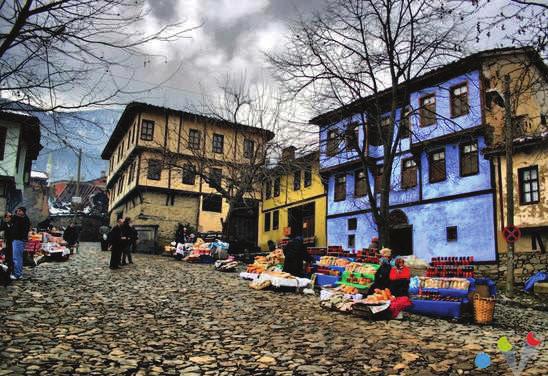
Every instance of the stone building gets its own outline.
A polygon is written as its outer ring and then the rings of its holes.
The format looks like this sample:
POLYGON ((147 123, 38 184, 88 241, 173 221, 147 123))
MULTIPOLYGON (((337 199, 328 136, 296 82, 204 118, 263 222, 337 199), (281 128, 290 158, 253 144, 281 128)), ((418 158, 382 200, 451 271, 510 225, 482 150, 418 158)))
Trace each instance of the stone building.
MULTIPOLYGON (((245 125, 231 123, 187 112, 141 103, 133 102, 126 106, 102 154, 102 158, 109 161, 107 188, 110 200, 109 209, 111 225, 119 218, 129 217, 133 219, 140 234, 140 246, 144 248, 157 247, 173 240, 178 223, 191 225, 201 232, 220 231, 229 209, 229 205, 212 183, 218 181, 221 187, 226 188, 224 176, 228 167, 242 163, 243 167, 256 151, 263 149, 266 143, 274 137, 273 132, 245 125)), ((257 240, 257 208, 250 213, 246 210, 240 220, 232 222, 241 224, 239 233, 245 232, 252 242, 257 240)))

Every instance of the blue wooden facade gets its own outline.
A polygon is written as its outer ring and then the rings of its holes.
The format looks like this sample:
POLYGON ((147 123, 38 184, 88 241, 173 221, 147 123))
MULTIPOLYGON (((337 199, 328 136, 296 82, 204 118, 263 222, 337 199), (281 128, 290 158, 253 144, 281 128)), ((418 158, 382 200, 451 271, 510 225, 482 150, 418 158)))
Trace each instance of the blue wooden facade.
MULTIPOLYGON (((490 162, 483 158, 480 151, 485 147, 480 70, 476 69, 460 74, 456 73, 453 77, 445 75, 440 83, 434 79, 415 88, 405 100, 412 109, 409 121, 412 136, 401 140, 392 170, 390 200, 391 211, 405 219, 391 237, 398 243, 400 236, 408 238, 408 244, 399 245, 401 254, 411 253, 428 261, 432 256, 458 256, 473 255, 477 261, 495 261, 496 251, 494 212, 494 185, 490 162), (434 96, 436 105, 436 119, 433 125, 421 126, 420 110, 424 96, 434 96), (411 159, 416 167, 416 184, 404 188, 402 166, 411 159), (451 102, 452 95, 465 92, 468 110, 464 115, 455 114, 451 102), (445 161, 445 178, 436 177, 437 182, 431 182, 433 159, 439 160, 443 157, 445 161), (477 167, 472 171, 464 171, 463 158, 477 167)), ((327 222, 328 244, 357 249, 367 247, 372 237, 378 234, 366 196, 357 197, 355 190, 355 176, 361 165, 355 151, 347 151, 343 140, 336 155, 328 157, 328 132, 336 128, 341 135, 349 124, 356 121, 361 122, 361 116, 342 116, 342 121, 332 121, 320 125, 320 167, 328 188, 327 222), (339 182, 339 198, 335 199, 335 180, 339 182), (341 200, 341 188, 345 180, 345 197, 341 200)), ((378 165, 382 164, 382 146, 370 146, 369 154, 378 165)), ((358 138, 361 146, 364 135, 364 127, 360 125, 358 138)), ((399 109, 396 114, 396 126, 398 126, 403 110, 399 109)), ((369 171, 369 180, 373 189, 374 176, 369 171)))

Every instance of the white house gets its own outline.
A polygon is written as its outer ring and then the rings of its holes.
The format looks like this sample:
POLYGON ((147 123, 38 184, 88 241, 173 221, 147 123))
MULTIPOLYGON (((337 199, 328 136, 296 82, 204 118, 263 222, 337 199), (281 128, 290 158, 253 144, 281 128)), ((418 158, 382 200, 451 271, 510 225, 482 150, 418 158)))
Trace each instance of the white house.
POLYGON ((40 144, 40 121, 36 117, 27 115, 23 112, 8 110, 0 110, 0 211, 12 211, 22 202, 24 187, 29 184, 32 161, 37 159, 39 153, 42 147, 40 144))

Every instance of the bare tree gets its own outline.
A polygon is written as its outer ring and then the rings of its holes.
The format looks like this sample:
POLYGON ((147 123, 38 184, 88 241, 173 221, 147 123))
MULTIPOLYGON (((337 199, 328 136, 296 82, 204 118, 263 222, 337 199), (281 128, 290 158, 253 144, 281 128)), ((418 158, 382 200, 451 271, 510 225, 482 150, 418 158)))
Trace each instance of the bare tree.
MULTIPOLYGON (((166 57, 149 54, 145 50, 150 44, 174 42, 189 35, 190 28, 183 27, 183 22, 165 25, 150 32, 142 32, 150 28, 149 11, 145 0, 62 0, 56 1, 34 0, 8 0, 0 2, 0 93, 4 100, 0 106, 13 108, 12 101, 28 105, 18 107, 23 110, 52 112, 55 120, 55 111, 81 109, 92 106, 115 104, 121 95, 131 95, 141 91, 132 91, 130 86, 135 70, 135 64, 148 65, 155 58, 167 59, 166 57), (125 80, 118 77, 116 73, 124 72, 125 80)), ((60 131, 64 126, 61 121, 54 121, 53 125, 44 130, 45 135, 62 139, 66 133, 60 131)))
POLYGON ((548 29, 546 26, 548 23, 548 2, 540 0, 507 0, 504 2, 496 2, 488 0, 476 0, 476 13, 478 16, 476 28, 477 33, 476 38, 478 42, 483 39, 497 40, 502 44, 510 44, 517 47, 533 47, 544 59, 548 58, 548 29))
MULTIPOLYGON (((355 129, 362 129, 361 143, 352 131, 338 135, 348 140, 355 151, 365 173, 366 185, 366 196, 383 244, 390 245, 389 197, 394 161, 402 136, 411 129, 397 125, 396 115, 399 108, 405 107, 409 100, 408 81, 461 55, 464 36, 457 28, 459 5, 450 6, 444 2, 423 0, 330 0, 324 12, 316 14, 309 20, 302 18, 292 25, 285 52, 277 55, 270 55, 269 59, 282 82, 295 97, 305 96, 321 106, 315 110, 343 107, 337 118, 330 119, 331 124, 348 119, 350 123, 355 121, 355 129), (380 175, 370 157, 369 140, 374 136, 380 140, 384 173, 380 175), (370 176, 380 176, 380 201, 371 189, 370 176)), ((419 110, 410 108, 407 115, 419 110)))

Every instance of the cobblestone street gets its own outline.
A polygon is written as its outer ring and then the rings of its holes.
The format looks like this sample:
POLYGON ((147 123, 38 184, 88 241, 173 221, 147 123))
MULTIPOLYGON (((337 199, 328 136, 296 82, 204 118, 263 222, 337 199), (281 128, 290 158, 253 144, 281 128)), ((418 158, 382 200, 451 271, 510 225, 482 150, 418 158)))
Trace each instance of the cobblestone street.
MULTIPOLYGON (((68 262, 43 264, 34 269, 25 269, 26 278, 0 290, 1 327, 0 374, 127 374, 296 375, 315 374, 344 375, 433 375, 511 375, 503 355, 496 349, 496 341, 505 334, 518 352, 528 331, 532 330, 546 339, 547 312, 497 307, 497 325, 484 327, 416 316, 406 316, 405 321, 371 322, 320 309, 318 297, 284 293, 254 291, 235 275, 212 271, 212 266, 188 264, 161 256, 135 255, 135 264, 112 272, 107 266, 108 253, 103 253, 88 245, 68 262), (491 354, 492 365, 484 370, 475 369, 474 358, 481 350, 491 354)), ((530 361, 523 375, 542 375, 548 368, 545 341, 540 353, 530 361)))

